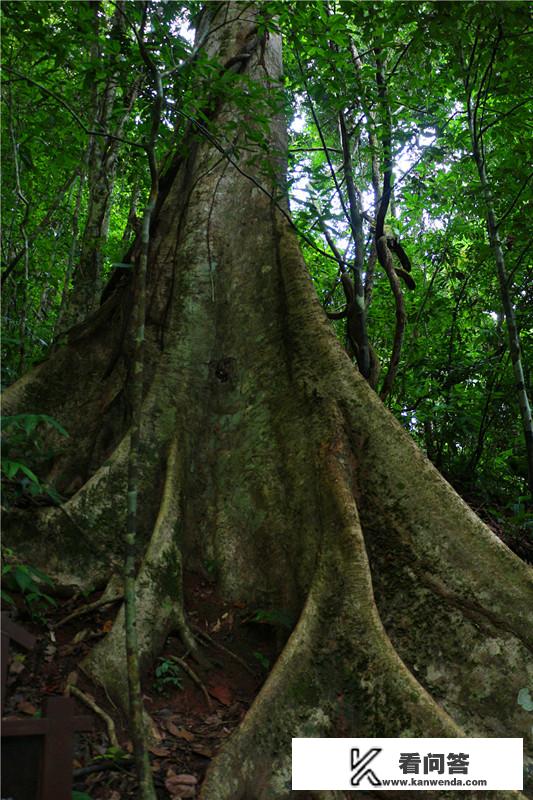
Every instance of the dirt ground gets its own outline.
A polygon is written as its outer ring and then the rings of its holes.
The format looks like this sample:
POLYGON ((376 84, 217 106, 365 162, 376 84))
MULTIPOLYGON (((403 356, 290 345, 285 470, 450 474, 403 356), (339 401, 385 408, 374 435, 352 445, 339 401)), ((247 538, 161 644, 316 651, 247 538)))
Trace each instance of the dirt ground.
MULTIPOLYGON (((223 605, 209 580, 190 573, 185 580, 186 604, 189 622, 209 663, 208 667, 198 665, 186 651, 177 635, 169 635, 162 654, 143 682, 145 707, 155 724, 157 741, 149 750, 158 798, 195 798, 210 761, 225 740, 240 722, 265 679, 280 647, 283 634, 279 624, 265 610, 248 608, 243 604, 223 605)), ((33 651, 25 652, 12 643, 8 677, 5 716, 39 716, 43 701, 49 695, 69 694, 69 685, 73 685, 115 722, 118 748, 113 746, 105 720, 91 709, 88 703, 75 696, 77 713, 94 716, 94 732, 76 734, 74 769, 74 795, 79 800, 119 800, 136 797, 136 778, 131 756, 132 748, 126 720, 103 693, 86 678, 79 665, 92 646, 110 630, 119 603, 83 612, 86 606, 98 601, 99 595, 58 601, 57 607, 32 614, 21 596, 12 595, 17 607, 4 606, 14 620, 38 638, 33 651), (78 615, 64 622, 74 611, 78 615)))

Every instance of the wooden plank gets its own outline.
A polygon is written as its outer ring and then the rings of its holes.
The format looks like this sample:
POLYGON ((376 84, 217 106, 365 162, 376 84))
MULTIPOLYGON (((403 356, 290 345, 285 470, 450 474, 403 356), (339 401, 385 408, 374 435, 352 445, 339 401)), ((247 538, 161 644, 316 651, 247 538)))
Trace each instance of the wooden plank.
POLYGON ((1 672, 0 695, 0 712, 3 716, 6 694, 9 656, 10 652, 10 640, 8 635, 2 631, 1 636, 1 672))
MULTIPOLYGON (((47 717, 22 718, 18 717, 4 717, 1 722, 2 730, 2 737, 46 735, 49 729, 49 722, 47 717)), ((73 731, 88 731, 92 730, 93 724, 93 718, 88 715, 74 716, 74 726, 73 731)))
MULTIPOLYGON (((2 737, 42 737, 39 776, 39 788, 36 800, 72 800, 72 768, 75 731, 93 730, 93 719, 88 716, 75 716, 75 705, 73 699, 69 697, 59 696, 47 698, 44 703, 43 717, 23 718, 2 718, 2 737)), ((15 623, 3 611, 2 616, 2 711, 7 679, 7 668, 11 639, 29 650, 35 645, 36 638, 15 623)))
POLYGON ((2 611, 1 616, 1 657, 2 661, 1 665, 0 686, 0 713, 3 714, 6 695, 8 667, 10 652, 10 641, 12 640, 24 648, 30 650, 35 646, 36 641, 36 637, 26 631, 20 626, 13 622, 9 616, 9 612, 2 611))
POLYGON ((2 719, 2 737, 45 735, 48 733, 49 723, 46 718, 12 718, 6 717, 2 719))
POLYGON ((11 619, 8 612, 2 612, 1 619, 2 633, 7 634, 11 640, 28 650, 33 649, 37 640, 36 637, 27 631, 11 619))

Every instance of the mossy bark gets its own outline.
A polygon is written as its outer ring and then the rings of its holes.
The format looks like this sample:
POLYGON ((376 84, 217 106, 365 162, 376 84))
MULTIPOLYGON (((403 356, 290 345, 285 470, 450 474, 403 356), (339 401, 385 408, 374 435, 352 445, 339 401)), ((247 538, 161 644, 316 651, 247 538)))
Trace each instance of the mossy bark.
MULTIPOLYGON (((213 565, 220 592, 227 599, 283 611, 295 619, 295 627, 247 716, 212 764, 201 791, 202 800, 279 800, 290 797, 291 736, 452 736, 459 735, 522 736, 531 754, 531 722, 515 698, 532 677, 533 597, 531 570, 508 550, 457 496, 367 385, 339 345, 318 302, 294 232, 279 207, 280 163, 286 140, 282 121, 275 117, 271 128, 274 180, 243 156, 235 168, 211 142, 193 135, 157 212, 149 256, 146 373, 141 434, 140 561, 137 598, 140 657, 146 669, 173 628, 188 638, 181 571, 213 565)), ((22 529, 35 542, 44 525, 48 534, 32 555, 75 585, 85 587, 111 573, 101 552, 119 555, 126 508, 125 481, 128 447, 128 366, 131 355, 130 290, 129 284, 112 286, 99 313, 71 335, 69 344, 8 391, 9 409, 52 412, 73 433, 71 446, 57 458, 52 470, 66 486, 76 468, 82 480, 62 510, 44 510, 30 523, 21 511, 6 536, 11 543, 22 529), (80 529, 98 548, 79 551, 80 529)), ((277 35, 257 42, 253 9, 238 3, 209 5, 199 37, 216 18, 207 46, 227 64, 247 46, 252 56, 238 64, 254 79, 271 86, 280 78, 281 54, 277 35)), ((85 670, 125 706, 125 662, 123 618, 119 612, 114 628, 85 661, 85 670)), ((246 112, 226 105, 218 109, 214 122, 243 121, 246 112)))

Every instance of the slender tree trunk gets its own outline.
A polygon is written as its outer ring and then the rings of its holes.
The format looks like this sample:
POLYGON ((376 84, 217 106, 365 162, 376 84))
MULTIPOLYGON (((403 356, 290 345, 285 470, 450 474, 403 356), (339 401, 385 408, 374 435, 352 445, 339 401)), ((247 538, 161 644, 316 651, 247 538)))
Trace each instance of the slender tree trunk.
MULTIPOLYGON (((118 76, 115 66, 109 63, 111 74, 100 92, 95 82, 94 99, 93 129, 107 133, 112 133, 112 137, 92 135, 88 145, 88 161, 87 184, 88 188, 87 213, 81 241, 78 263, 72 275, 72 287, 57 326, 58 331, 64 331, 73 325, 80 323, 98 307, 102 289, 104 248, 108 238, 110 215, 118 162, 119 140, 140 86, 140 79, 134 79, 127 92, 121 116, 118 122, 113 123, 118 85, 118 76)), ((123 0, 117 4, 109 36, 118 41, 125 24, 123 0)), ((100 49, 96 38, 93 47, 92 58, 96 65, 100 58, 100 49)), ((95 16, 98 12, 99 3, 94 3, 95 16)), ((98 17, 95 24, 98 28, 98 17)))
POLYGON ((81 204, 86 177, 86 162, 79 171, 79 183, 73 212, 71 222, 71 239, 67 264, 64 275, 60 304, 55 327, 55 334, 56 336, 61 332, 62 324, 68 300, 70 279, 72 275, 75 263, 78 257, 79 247, 79 223, 81 204))
POLYGON ((510 283, 507 273, 504 254, 500 239, 490 184, 487 174, 484 155, 481 151, 479 137, 470 100, 468 100, 468 113, 469 125, 474 156, 483 193, 487 218, 487 229, 491 248, 494 256, 500 291, 500 295, 507 325, 510 353, 515 380, 515 385, 523 429, 527 461, 528 477, 529 502, 533 504, 533 418, 524 373, 521 354, 520 339, 517 327, 515 314, 510 292, 510 283))
POLYGON ((137 522, 138 517, 139 487, 140 429, 141 425, 144 366, 144 338, 146 311, 146 279, 151 220, 157 197, 157 176, 154 183, 143 217, 141 236, 141 251, 136 269, 135 316, 135 347, 133 363, 132 390, 133 417, 130 432, 130 448, 128 466, 127 509, 127 527, 125 541, 124 580, 125 637, 127 666, 129 705, 133 744, 139 780, 140 796, 142 800, 156 800, 145 741, 140 665, 138 654, 136 583, 137 522))
MULTIPOLYGON (((272 156, 271 171, 265 175, 245 144, 249 108, 227 102, 212 105, 208 136, 191 131, 186 154, 176 157, 172 172, 161 183, 148 254, 143 405, 139 435, 137 531, 142 557, 136 580, 138 651, 143 671, 156 657, 171 630, 191 641, 182 571, 201 572, 206 561, 216 565, 217 592, 227 601, 283 612, 294 620, 292 632, 246 717, 212 762, 200 791, 202 800, 281 800, 291 797, 291 736, 523 736, 529 753, 530 718, 515 700, 532 675, 533 594, 530 569, 499 541, 453 491, 383 405, 342 350, 319 303, 280 195, 286 137, 283 119, 273 115, 268 151, 272 156), (216 133, 237 122, 239 159, 220 151, 216 133)), ((61 509, 41 509, 30 515, 22 508, 5 521, 4 540, 67 585, 88 588, 111 577, 124 523, 131 424, 131 286, 125 279, 108 287, 101 310, 68 337, 67 345, 9 389, 4 400, 6 414, 27 409, 51 412, 71 432, 71 446, 59 454, 50 474, 70 497, 61 509)), ((210 3, 202 14, 199 37, 220 61, 220 71, 233 69, 273 91, 281 77, 281 45, 277 33, 259 36, 253 5, 210 3)), ((84 662, 84 670, 126 708, 124 609, 120 610, 112 630, 84 662)), ((521 796, 515 793, 493 792, 495 800, 521 796)), ((321 792, 311 796, 334 800, 335 793, 321 792)))

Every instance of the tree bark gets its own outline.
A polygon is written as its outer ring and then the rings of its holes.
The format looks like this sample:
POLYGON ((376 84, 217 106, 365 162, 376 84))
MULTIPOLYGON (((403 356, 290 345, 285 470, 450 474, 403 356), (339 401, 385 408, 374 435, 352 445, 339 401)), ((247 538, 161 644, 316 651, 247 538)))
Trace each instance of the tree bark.
MULTIPOLYGON (((124 89, 123 105, 118 121, 112 121, 116 110, 119 81, 117 66, 112 56, 109 60, 109 78, 101 89, 95 81, 93 96, 93 130, 102 132, 102 136, 91 134, 87 150, 87 182, 88 188, 87 215, 82 236, 78 263, 72 275, 72 286, 57 324, 57 330, 62 331, 81 322, 98 307, 102 289, 104 248, 108 238, 111 207, 118 163, 119 141, 139 88, 140 79, 134 79, 130 87, 124 89)), ((109 32, 103 32, 118 43, 125 27, 124 5, 123 0, 116 5, 109 32)), ((100 23, 99 16, 99 3, 95 3, 93 7, 95 18, 95 37, 91 50, 91 60, 97 65, 101 57, 98 35, 100 23)))
MULTIPOLYGON (((476 76, 471 57, 467 67, 461 47, 460 52, 460 60, 462 64, 467 116, 473 154, 479 177, 486 214, 486 223, 490 246, 494 257, 501 299, 508 332, 509 348, 515 381, 515 386, 524 436, 528 476, 528 505, 533 507, 533 418, 523 366, 519 333, 511 293, 511 288, 498 226, 490 181, 488 175, 482 128, 479 121, 479 110, 486 103, 498 50, 502 41, 503 29, 500 20, 495 34, 488 63, 475 92, 474 83, 476 76)), ((472 50, 472 57, 477 45, 477 38, 472 50)))
MULTIPOLYGON (((139 653, 143 669, 153 661, 171 629, 190 640, 181 570, 202 571, 206 561, 215 565, 219 593, 227 600, 285 612, 295 619, 294 629, 245 719, 212 763, 201 790, 202 800, 279 800, 290 797, 291 736, 522 736, 531 748, 528 716, 515 699, 532 675, 533 603, 531 572, 466 506, 385 408, 341 348, 318 301, 293 230, 280 210, 286 137, 283 119, 274 115, 270 133, 271 172, 265 175, 247 149, 228 160, 210 138, 191 133, 187 155, 178 156, 162 187, 154 221, 148 263, 145 375, 140 433, 138 534, 143 541, 137 583, 139 653)), ((132 349, 131 290, 127 276, 109 287, 100 310, 69 336, 67 346, 7 390, 5 410, 51 412, 71 432, 71 444, 51 467, 51 475, 70 497, 62 509, 48 508, 30 518, 21 510, 6 522, 5 540, 67 584, 87 588, 111 576, 110 560, 120 555, 120 531, 124 530, 127 459, 131 421, 129 373, 132 349)), ((273 91, 281 77, 281 44, 277 34, 258 39, 254 8, 240 3, 207 4, 198 35, 226 69, 240 70, 273 91)), ((110 633, 89 655, 84 668, 114 699, 126 706, 123 610, 110 633)), ((233 153, 245 140, 248 111, 227 101, 214 110, 211 129, 221 136, 228 121, 240 123, 233 153)), ((520 797, 519 793, 493 792, 494 798, 520 797)), ((335 793, 317 792, 314 797, 333 798, 335 793)))
POLYGON ((515 385, 523 431, 527 462, 528 478, 529 505, 533 506, 533 419, 524 372, 521 353, 520 338, 516 322, 516 318, 512 301, 502 245, 500 239, 488 177, 486 172, 485 163, 477 142, 477 134, 470 114, 471 131, 474 155, 482 188, 487 217, 487 229, 491 248, 494 256, 500 291, 500 295, 507 325, 509 348, 515 381, 515 385))

